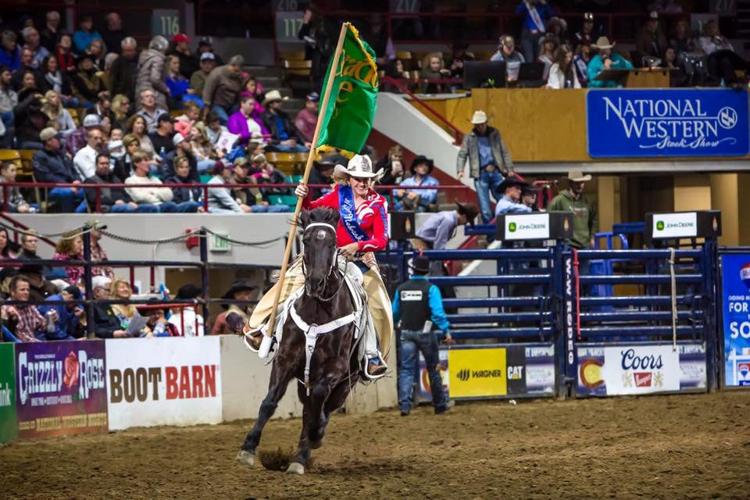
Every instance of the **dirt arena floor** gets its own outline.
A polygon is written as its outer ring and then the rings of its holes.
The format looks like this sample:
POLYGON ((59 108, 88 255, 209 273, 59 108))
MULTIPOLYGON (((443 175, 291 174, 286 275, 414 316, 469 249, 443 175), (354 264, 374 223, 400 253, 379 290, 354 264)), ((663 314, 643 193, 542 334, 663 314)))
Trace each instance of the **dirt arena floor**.
MULTIPOLYGON (((237 465, 233 459, 249 425, 247 421, 215 426, 139 429, 103 435, 16 442, 0 449, 2 498, 300 498, 353 496, 360 498, 465 498, 596 497, 693 498, 724 497, 747 498, 750 494, 750 392, 707 395, 529 402, 512 405, 506 402, 460 404, 443 416, 434 416, 430 407, 420 407, 407 418, 388 410, 371 416, 334 416, 323 448, 315 452, 315 464, 305 477, 237 465)), ((299 433, 299 420, 271 421, 260 449, 292 448, 299 433)))

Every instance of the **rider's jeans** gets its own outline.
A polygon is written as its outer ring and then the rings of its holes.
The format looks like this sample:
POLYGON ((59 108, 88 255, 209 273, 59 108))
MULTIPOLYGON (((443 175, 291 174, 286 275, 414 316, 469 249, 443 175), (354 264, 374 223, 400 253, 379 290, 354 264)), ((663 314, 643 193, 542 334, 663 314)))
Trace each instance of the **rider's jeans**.
POLYGON ((443 387, 442 380, 438 369, 439 357, 438 340, 434 332, 426 333, 418 331, 402 330, 400 336, 400 354, 398 376, 398 387, 399 405, 401 411, 409 411, 412 404, 412 396, 416 370, 419 359, 420 350, 425 358, 426 366, 428 371, 433 403, 436 410, 444 410, 447 406, 447 396, 443 387))

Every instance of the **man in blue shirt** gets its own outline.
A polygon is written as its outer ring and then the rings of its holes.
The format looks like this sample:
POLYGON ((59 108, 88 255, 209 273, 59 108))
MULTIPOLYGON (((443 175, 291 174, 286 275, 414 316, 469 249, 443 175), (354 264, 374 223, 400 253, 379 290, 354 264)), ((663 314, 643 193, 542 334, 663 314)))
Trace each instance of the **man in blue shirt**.
POLYGON ((598 38, 596 43, 591 46, 599 51, 590 61, 587 69, 588 73, 589 87, 592 88, 621 87, 623 84, 612 80, 604 81, 595 79, 602 71, 610 69, 620 69, 633 70, 633 65, 621 55, 612 51, 615 43, 611 43, 607 37, 603 36, 598 38))
POLYGON ((438 333, 433 331, 433 324, 437 326, 445 343, 451 343, 450 326, 443 308, 442 299, 439 289, 427 280, 430 264, 428 257, 417 255, 409 265, 413 273, 412 278, 397 289, 392 305, 394 324, 398 324, 400 319, 398 387, 399 405, 402 416, 407 416, 411 410, 413 389, 419 356, 419 351, 423 354, 428 372, 435 414, 444 413, 448 408, 448 398, 444 389, 438 366, 439 362, 438 333))
POLYGON ((405 188, 417 186, 424 187, 435 186, 439 186, 439 181, 431 175, 434 165, 433 160, 422 155, 418 155, 413 161, 410 169, 412 175, 401 182, 400 189, 395 189, 393 193, 395 200, 394 208, 398 211, 405 210, 413 210, 417 212, 422 212, 429 211, 437 202, 438 189, 420 189, 410 190, 405 188))
POLYGON ((473 226, 479 211, 475 204, 470 203, 464 204, 456 202, 457 210, 442 211, 430 216, 416 231, 416 241, 415 245, 419 250, 434 249, 445 249, 448 241, 454 237, 456 229, 459 226, 468 224, 473 226))
POLYGON ((501 183, 500 188, 503 192, 503 196, 497 203, 495 212, 496 216, 507 214, 520 214, 531 213, 532 209, 528 206, 521 203, 522 190, 529 185, 519 177, 515 176, 509 176, 501 183))

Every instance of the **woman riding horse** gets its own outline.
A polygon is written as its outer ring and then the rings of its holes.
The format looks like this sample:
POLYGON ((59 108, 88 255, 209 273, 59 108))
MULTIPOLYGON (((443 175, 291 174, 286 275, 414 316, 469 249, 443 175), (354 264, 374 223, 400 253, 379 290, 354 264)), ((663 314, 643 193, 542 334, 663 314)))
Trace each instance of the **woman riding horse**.
MULTIPOLYGON (((388 242, 387 200, 371 188, 379 173, 373 172, 371 160, 365 155, 355 155, 348 163, 346 168, 337 167, 337 172, 346 178, 346 183, 336 185, 331 192, 315 200, 308 199, 309 189, 306 184, 299 184, 295 191, 296 195, 302 197, 304 209, 329 208, 339 211, 340 217, 336 231, 338 252, 350 260, 358 254, 363 253, 362 262, 357 262, 364 279, 364 287, 368 297, 367 304, 373 323, 364 334, 365 349, 368 360, 366 374, 371 378, 383 375, 387 369, 382 352, 386 357, 393 330, 393 324, 390 300, 372 252, 384 250, 388 242), (378 338, 380 347, 378 351, 378 338)), ((257 349, 265 326, 271 313, 276 290, 277 283, 258 303, 249 321, 249 340, 253 348, 257 349)), ((287 299, 292 293, 305 285, 301 260, 297 260, 286 272, 280 303, 287 299)), ((354 271, 348 266, 348 273, 354 271)))

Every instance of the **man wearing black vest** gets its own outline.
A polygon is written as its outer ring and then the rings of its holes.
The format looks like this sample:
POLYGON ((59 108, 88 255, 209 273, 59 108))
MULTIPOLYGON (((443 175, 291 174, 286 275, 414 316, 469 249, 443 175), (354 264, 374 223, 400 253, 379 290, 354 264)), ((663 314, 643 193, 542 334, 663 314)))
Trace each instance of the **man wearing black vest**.
POLYGON ((402 416, 406 416, 410 413, 414 377, 420 350, 424 356, 429 376, 433 404, 436 414, 444 413, 448 408, 448 399, 443 387, 442 381, 438 368, 439 359, 438 344, 438 336, 444 337, 446 343, 451 343, 450 326, 444 311, 440 290, 427 279, 430 263, 427 257, 418 254, 410 265, 413 275, 411 279, 398 287, 393 302, 393 316, 394 324, 398 324, 400 317, 400 355, 398 377, 399 404, 402 416), (433 332, 433 324, 437 326, 441 333, 433 332))

